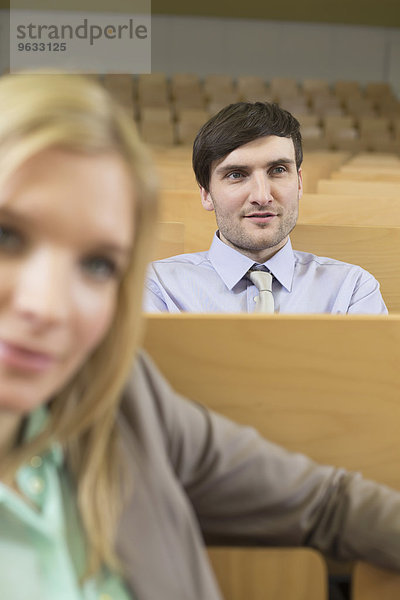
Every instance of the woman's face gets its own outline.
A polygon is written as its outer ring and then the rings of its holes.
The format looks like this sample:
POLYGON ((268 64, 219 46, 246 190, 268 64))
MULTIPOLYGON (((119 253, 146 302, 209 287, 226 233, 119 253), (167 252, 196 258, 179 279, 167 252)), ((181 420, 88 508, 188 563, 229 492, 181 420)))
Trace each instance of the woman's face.
POLYGON ((45 150, 22 165, 0 190, 0 407, 22 414, 45 402, 66 383, 71 376, 85 361, 107 332, 115 311, 119 281, 127 266, 134 236, 133 219, 133 200, 134 192, 128 170, 121 158, 114 154, 91 156, 76 154, 57 149, 45 150))

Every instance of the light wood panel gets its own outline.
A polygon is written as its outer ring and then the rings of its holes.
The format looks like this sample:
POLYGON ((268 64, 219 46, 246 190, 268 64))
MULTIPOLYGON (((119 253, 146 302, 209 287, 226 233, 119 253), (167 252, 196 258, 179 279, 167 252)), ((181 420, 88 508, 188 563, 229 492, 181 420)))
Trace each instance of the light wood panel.
POLYGON ((193 214, 198 214, 201 208, 205 212, 201 204, 199 189, 182 189, 176 190, 166 189, 162 189, 160 195, 160 220, 165 221, 180 221, 185 223, 193 218, 193 214))
POLYGON ((373 172, 398 172, 400 169, 400 158, 395 160, 375 161, 368 162, 362 161, 359 162, 355 159, 346 163, 341 165, 338 170, 342 172, 356 170, 354 171, 373 172))
POLYGON ((155 245, 152 260, 157 260, 184 253, 184 224, 179 222, 163 222, 158 224, 156 235, 155 245))
POLYGON ((217 229, 214 212, 207 211, 201 206, 199 190, 163 190, 161 196, 161 208, 160 215, 162 219, 182 221, 185 226, 185 252, 200 252, 208 249, 211 243, 215 230, 217 229))
POLYGON ((338 180, 320 179, 317 186, 317 193, 341 194, 352 195, 363 195, 379 197, 388 196, 398 198, 400 201, 400 183, 368 181, 342 180, 338 180))
POLYGON ((303 452, 323 464, 331 464, 362 472, 364 476, 400 489, 400 437, 397 429, 400 418, 400 316, 290 315, 225 315, 163 314, 148 315, 144 346, 176 390, 240 423, 254 426, 266 437, 294 451, 303 452))
POLYGON ((159 177, 161 188, 175 190, 183 189, 194 190, 198 189, 194 174, 190 166, 184 161, 180 166, 173 163, 163 162, 160 161, 157 165, 157 170, 159 177))
POLYGON ((191 150, 187 147, 180 146, 176 146, 168 148, 161 148, 156 146, 152 146, 151 150, 153 158, 156 163, 159 161, 176 162, 182 161, 190 164, 191 158, 191 150))
POLYGON ((223 596, 225 600, 327 600, 327 579, 326 566, 321 555, 314 550, 301 548, 292 549, 236 548, 208 548, 208 554, 223 596))
POLYGON ((312 225, 298 224, 290 235, 293 248, 321 256, 325 256, 360 266, 372 273, 379 282, 381 287, 381 291, 389 312, 400 312, 400 271, 399 267, 400 245, 400 228, 351 226, 312 225))
POLYGON ((332 172, 330 178, 335 180, 368 181, 376 181, 400 183, 400 169, 390 169, 381 167, 383 168, 373 168, 375 169, 365 168, 351 169, 347 168, 332 172))
POLYGON ((352 600, 398 600, 400 596, 400 574, 395 572, 377 568, 365 563, 357 563, 353 572, 352 600))
POLYGON ((200 252, 208 249, 211 243, 214 234, 217 228, 214 212, 204 210, 200 203, 193 209, 190 216, 186 218, 185 223, 186 230, 185 247, 185 252, 200 252))
POLYGON ((380 227, 400 227, 400 203, 398 199, 391 197, 357 196, 326 194, 304 194, 300 202, 298 224, 315 224, 365 226, 380 227))
POLYGON ((350 158, 350 153, 346 152, 320 151, 316 151, 312 152, 308 151, 304 153, 304 158, 302 166, 304 191, 307 192, 315 192, 317 188, 317 184, 320 179, 329 177, 332 171, 337 170, 339 166, 346 162, 350 158))
POLYGON ((350 167, 351 166, 370 166, 374 167, 379 166, 386 167, 390 166, 392 167, 396 167, 400 166, 400 156, 392 153, 387 153, 370 152, 366 153, 360 153, 354 156, 346 162, 346 165, 350 167))

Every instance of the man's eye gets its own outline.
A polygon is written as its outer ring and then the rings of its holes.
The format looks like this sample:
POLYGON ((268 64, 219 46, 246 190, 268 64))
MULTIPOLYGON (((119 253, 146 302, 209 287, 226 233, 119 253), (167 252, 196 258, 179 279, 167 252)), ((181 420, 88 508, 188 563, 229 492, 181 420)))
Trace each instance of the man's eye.
POLYGON ((235 171, 228 174, 227 177, 229 179, 237 180, 242 178, 243 176, 244 175, 240 172, 235 171))
POLYGON ((22 236, 19 232, 12 228, 4 225, 0 225, 0 249, 4 251, 12 253, 20 251, 23 247, 23 240, 22 236))
POLYGON ((272 173, 275 174, 282 174, 286 172, 286 168, 282 166, 277 166, 272 169, 272 173))
POLYGON ((94 256, 83 259, 82 264, 86 272, 93 278, 100 281, 105 280, 116 277, 118 270, 116 265, 114 261, 108 258, 99 256, 94 256))

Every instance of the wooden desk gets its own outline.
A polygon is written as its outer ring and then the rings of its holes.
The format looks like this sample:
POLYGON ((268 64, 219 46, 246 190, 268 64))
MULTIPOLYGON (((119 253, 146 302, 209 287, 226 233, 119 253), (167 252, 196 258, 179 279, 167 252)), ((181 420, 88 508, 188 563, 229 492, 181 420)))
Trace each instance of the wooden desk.
POLYGON ((320 462, 360 471, 367 477, 400 489, 399 457, 400 453, 400 316, 375 316, 221 315, 148 315, 144 346, 174 387, 189 398, 202 403, 238 422, 256 427, 264 436, 294 451, 300 451, 320 462))

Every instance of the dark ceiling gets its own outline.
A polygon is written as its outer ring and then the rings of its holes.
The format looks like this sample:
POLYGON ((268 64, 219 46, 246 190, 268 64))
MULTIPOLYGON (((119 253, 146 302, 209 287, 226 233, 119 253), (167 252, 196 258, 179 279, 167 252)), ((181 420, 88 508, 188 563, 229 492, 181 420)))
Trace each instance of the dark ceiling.
MULTIPOLYGON (((201 0, 196 2, 185 0, 152 0, 152 14, 173 15, 208 16, 227 18, 240 18, 330 23, 352 24, 391 27, 400 27, 400 0, 284 0, 280 2, 270 2, 263 0, 201 0)), ((63 10, 75 10, 129 12, 135 13, 141 5, 150 6, 150 0, 93 0, 33 0, 11 0, 11 4, 13 8, 63 10)), ((0 0, 0 8, 9 8, 10 0, 0 0)))
POLYGON ((201 2, 189 2, 185 0, 152 0, 152 14, 181 15, 214 16, 228 18, 254 18, 274 20, 352 24, 393 27, 400 27, 400 0, 287 0, 280 2, 268 2, 257 0, 238 1, 220 0, 201 0, 201 2))

